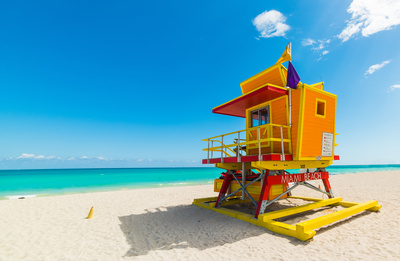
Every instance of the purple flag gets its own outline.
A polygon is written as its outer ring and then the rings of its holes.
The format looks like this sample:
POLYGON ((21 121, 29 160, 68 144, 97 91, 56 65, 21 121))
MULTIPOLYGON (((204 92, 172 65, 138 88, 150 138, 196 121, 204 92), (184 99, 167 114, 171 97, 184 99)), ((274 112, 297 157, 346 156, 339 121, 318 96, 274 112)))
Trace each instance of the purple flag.
POLYGON ((287 76, 287 83, 286 85, 291 88, 296 89, 298 84, 300 80, 300 78, 291 62, 289 61, 288 71, 287 76))

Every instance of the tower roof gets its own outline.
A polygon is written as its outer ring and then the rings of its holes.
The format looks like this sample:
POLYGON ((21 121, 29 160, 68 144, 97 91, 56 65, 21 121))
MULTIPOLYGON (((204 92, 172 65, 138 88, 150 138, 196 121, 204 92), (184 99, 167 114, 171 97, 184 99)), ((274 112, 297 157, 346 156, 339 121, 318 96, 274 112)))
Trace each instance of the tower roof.
POLYGON ((276 64, 240 83, 241 89, 243 94, 249 93, 249 92, 267 84, 270 84, 282 87, 286 86, 287 69, 281 64, 276 64))

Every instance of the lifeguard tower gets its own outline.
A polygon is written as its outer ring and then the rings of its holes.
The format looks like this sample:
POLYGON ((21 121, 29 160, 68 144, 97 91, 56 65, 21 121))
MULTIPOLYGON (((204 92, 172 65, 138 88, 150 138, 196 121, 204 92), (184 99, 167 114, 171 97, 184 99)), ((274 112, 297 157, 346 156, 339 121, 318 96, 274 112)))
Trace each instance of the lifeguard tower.
POLYGON ((202 164, 213 164, 217 167, 226 170, 222 177, 214 180, 214 191, 219 193, 218 197, 195 199, 193 204, 225 214, 266 228, 274 232, 294 237, 304 241, 313 237, 316 233, 315 229, 366 210, 378 211, 381 207, 376 200, 363 203, 348 202, 334 196, 329 181, 329 174, 325 169, 335 160, 339 160, 339 156, 335 154, 335 133, 337 96, 325 91, 323 82, 310 85, 297 81, 292 88, 288 88, 290 80, 293 86, 293 73, 299 77, 290 63, 290 51, 288 46, 278 63, 240 83, 242 95, 212 109, 213 113, 245 118, 247 128, 205 139, 207 158, 203 159, 202 164), (276 221, 276 219, 323 207, 339 205, 346 208, 317 218, 293 225, 276 221), (314 202, 305 205, 269 212, 268 207, 276 201, 288 197, 301 199, 314 202), (326 194, 329 199, 297 197, 291 195, 292 190, 301 185, 326 194), (253 202, 256 213, 254 215, 223 207, 229 205, 253 202), (311 183, 316 180, 321 180, 324 186, 324 190, 311 183), (282 61, 289 61, 289 71, 282 65, 282 61), (289 173, 288 170, 293 170, 300 173, 289 173))

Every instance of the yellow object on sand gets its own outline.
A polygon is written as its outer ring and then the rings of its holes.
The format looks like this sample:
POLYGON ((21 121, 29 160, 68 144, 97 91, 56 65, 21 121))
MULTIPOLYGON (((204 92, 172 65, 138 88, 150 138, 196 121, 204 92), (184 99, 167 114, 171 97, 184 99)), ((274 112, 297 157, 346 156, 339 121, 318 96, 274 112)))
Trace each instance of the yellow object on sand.
POLYGON ((89 219, 93 218, 93 206, 92 206, 87 217, 87 219, 89 219))

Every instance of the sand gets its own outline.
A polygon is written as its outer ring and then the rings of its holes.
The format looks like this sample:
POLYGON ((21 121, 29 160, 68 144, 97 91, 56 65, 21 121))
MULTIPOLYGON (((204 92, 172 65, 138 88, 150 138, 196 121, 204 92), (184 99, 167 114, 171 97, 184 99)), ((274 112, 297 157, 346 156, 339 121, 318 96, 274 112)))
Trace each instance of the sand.
MULTIPOLYGON (((356 216, 317 230, 316 236, 311 240, 303 242, 293 238, 273 233, 268 230, 191 204, 193 199, 216 195, 211 185, 116 191, 78 194, 0 201, 0 260, 176 260, 323 260, 400 260, 400 171, 377 172, 337 175, 330 178, 335 196, 339 196, 348 201, 363 202, 369 200, 378 200, 383 207, 379 212, 364 212, 356 216), (94 206, 94 219, 85 219, 91 206, 94 206)), ((301 188, 294 191, 294 195, 319 196, 317 192, 301 188)))

